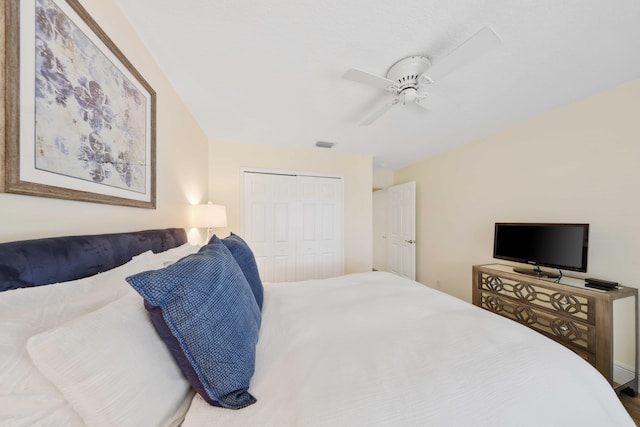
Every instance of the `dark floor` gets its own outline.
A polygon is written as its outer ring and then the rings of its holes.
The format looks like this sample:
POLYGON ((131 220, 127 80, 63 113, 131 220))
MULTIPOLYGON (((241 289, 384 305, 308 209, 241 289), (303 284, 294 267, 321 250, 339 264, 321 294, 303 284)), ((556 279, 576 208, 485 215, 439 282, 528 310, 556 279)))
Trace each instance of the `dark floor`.
POLYGON ((636 426, 640 426, 640 393, 636 397, 632 397, 624 393, 621 393, 620 397, 623 404, 635 422, 636 426))

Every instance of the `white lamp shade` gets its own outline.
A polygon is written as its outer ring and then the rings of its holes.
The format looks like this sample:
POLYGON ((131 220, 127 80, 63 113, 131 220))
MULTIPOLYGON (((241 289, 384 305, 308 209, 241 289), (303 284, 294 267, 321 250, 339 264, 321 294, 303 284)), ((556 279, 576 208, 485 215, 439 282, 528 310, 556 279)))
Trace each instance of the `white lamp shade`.
POLYGON ((226 227, 227 223, 226 207, 222 205, 217 205, 209 203, 209 204, 194 205, 192 212, 192 226, 196 228, 203 228, 226 227))

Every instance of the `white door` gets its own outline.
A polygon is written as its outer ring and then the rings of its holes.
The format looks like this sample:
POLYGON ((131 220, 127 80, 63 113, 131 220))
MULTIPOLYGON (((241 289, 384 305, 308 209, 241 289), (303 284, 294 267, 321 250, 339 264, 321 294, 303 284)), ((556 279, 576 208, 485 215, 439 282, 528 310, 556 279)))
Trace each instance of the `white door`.
POLYGON ((295 176, 251 173, 244 173, 243 210, 243 237, 247 242, 254 253, 260 276, 265 282, 279 282, 296 280, 296 258, 295 254, 297 229, 296 196, 297 189, 295 176))
POLYGON ((398 185, 387 188, 387 192, 389 209, 388 264, 389 271, 395 274, 415 280, 415 257, 416 239, 415 230, 416 226, 415 221, 415 202, 416 182, 409 182, 407 183, 398 185))
POLYGON ((243 177, 242 235, 254 253, 261 279, 266 282, 281 282, 332 277, 342 275, 344 271, 343 242, 343 182, 341 178, 302 176, 253 172, 244 172, 243 177))
POLYGON ((387 271, 388 228, 388 217, 387 194, 386 190, 373 191, 373 269, 379 271, 387 271))
POLYGON ((297 246, 298 260, 297 264, 298 272, 297 276, 299 280, 319 279, 338 276, 343 274, 342 238, 343 234, 342 219, 342 180, 333 178, 298 176, 297 180, 298 190, 298 199, 300 211, 298 225, 297 246))

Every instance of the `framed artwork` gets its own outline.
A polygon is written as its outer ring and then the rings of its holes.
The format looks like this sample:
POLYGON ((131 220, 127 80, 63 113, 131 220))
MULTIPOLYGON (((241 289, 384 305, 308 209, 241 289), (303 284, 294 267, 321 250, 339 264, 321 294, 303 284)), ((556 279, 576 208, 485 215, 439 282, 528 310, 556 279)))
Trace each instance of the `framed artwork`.
POLYGON ((5 127, 5 192, 155 209, 155 131, 156 96, 154 91, 122 53, 76 0, 5 0, 5 127))

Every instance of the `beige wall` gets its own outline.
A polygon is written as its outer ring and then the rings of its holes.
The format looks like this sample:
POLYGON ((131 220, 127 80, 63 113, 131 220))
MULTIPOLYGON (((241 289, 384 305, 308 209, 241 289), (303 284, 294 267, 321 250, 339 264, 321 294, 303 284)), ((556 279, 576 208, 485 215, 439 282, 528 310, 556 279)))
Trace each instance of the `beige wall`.
POLYGON ((81 3, 144 77, 157 93, 157 209, 153 210, 7 194, 0 194, 0 241, 9 241, 21 239, 60 235, 126 231, 176 226, 187 227, 190 221, 189 205, 207 199, 207 138, 176 93, 118 8, 113 0, 82 0, 81 3))
POLYGON ((226 235, 230 231, 240 232, 241 172, 242 168, 255 168, 284 171, 307 172, 344 177, 345 225, 345 239, 344 243, 345 255, 345 273, 372 271, 372 162, 371 157, 323 151, 316 149, 299 149, 233 142, 210 141, 209 160, 209 180, 210 200, 215 203, 227 205, 228 225, 226 229, 214 230, 217 234, 226 235))
POLYGON ((373 170, 373 189, 375 190, 379 189, 383 189, 393 185, 394 177, 395 176, 394 171, 382 170, 373 170))
POLYGON ((420 282, 435 287, 438 280, 442 290, 469 301, 471 297, 471 265, 492 262, 493 224, 498 221, 578 222, 591 223, 588 265, 588 276, 618 281, 628 286, 640 287, 637 265, 640 252, 640 81, 636 80, 506 130, 487 138, 395 172, 395 183, 417 180, 417 277, 420 282))

